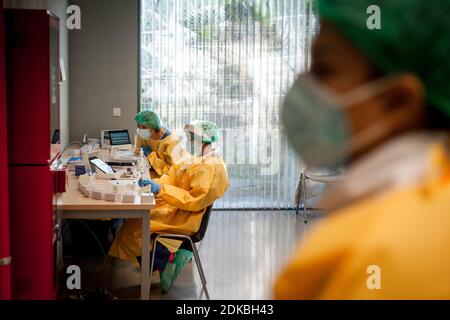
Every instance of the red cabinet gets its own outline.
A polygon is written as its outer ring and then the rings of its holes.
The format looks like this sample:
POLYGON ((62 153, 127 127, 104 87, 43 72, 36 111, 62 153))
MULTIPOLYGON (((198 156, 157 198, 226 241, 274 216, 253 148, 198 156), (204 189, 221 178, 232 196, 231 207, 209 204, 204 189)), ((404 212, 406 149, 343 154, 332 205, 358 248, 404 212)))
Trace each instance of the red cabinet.
POLYGON ((10 278, 10 250, 9 227, 8 187, 8 170, 7 145, 7 140, 6 127, 7 123, 6 106, 5 68, 5 58, 4 27, 3 2, 4 1, 0 0, 0 147, 0 220, 0 300, 9 299, 11 298, 10 278))
POLYGON ((52 174, 48 167, 40 166, 33 167, 29 166, 19 167, 14 165, 10 170, 10 176, 15 177, 10 182, 9 186, 10 194, 22 199, 19 202, 12 199, 10 203, 11 221, 11 233, 12 241, 11 245, 12 257, 12 290, 14 299, 53 299, 56 287, 55 277, 57 270, 55 271, 54 254, 56 243, 53 242, 53 233, 54 223, 52 214, 53 210, 52 202, 54 181, 52 174))
POLYGON ((8 9, 5 12, 6 58, 7 118, 8 152, 10 221, 12 292, 13 299, 54 299, 57 286, 57 244, 55 234, 57 219, 55 204, 56 190, 54 173, 51 169, 51 164, 58 154, 58 145, 52 145, 53 134, 59 127, 59 19, 44 10, 30 10, 8 9))

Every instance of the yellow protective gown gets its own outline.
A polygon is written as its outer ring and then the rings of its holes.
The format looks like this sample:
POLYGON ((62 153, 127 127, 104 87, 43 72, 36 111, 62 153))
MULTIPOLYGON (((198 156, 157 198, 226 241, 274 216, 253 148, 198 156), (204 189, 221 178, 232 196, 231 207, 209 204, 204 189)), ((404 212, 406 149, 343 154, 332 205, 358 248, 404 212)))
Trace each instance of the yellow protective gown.
POLYGON ((157 178, 168 172, 173 164, 179 162, 182 158, 186 157, 187 152, 183 146, 178 135, 172 133, 164 138, 160 140, 156 140, 152 139, 145 140, 137 136, 136 146, 135 153, 139 155, 139 149, 143 147, 149 147, 152 151, 147 158, 153 169, 156 173, 157 178))
MULTIPOLYGON (((223 196, 228 187, 228 177, 225 163, 221 157, 209 157, 193 158, 192 163, 172 166, 168 173, 153 181, 160 183, 161 189, 157 196, 155 209, 151 210, 151 222, 150 227, 152 232, 166 232, 190 235, 198 231, 206 208, 219 198, 223 196)), ((112 245, 109 254, 118 258, 135 262, 137 256, 141 256, 141 219, 129 219, 122 227, 112 245)), ((160 241, 173 251, 173 242, 169 241, 165 242, 160 241)))
MULTIPOLYGON (((343 187, 358 195, 358 200, 351 199, 350 203, 339 203, 343 206, 320 223, 292 261, 277 280, 275 286, 275 297, 279 299, 450 299, 450 160, 444 144, 438 143, 419 148, 410 154, 410 161, 403 159, 394 163, 387 153, 382 154, 381 166, 370 164, 368 170, 360 172, 370 175, 365 177, 357 174, 348 179, 354 180, 355 184, 344 182, 331 190, 335 199, 334 205, 346 197, 346 192, 339 192, 343 187), (361 197, 360 188, 367 188, 368 195, 361 197)), ((368 159, 367 164, 374 159, 368 159)))

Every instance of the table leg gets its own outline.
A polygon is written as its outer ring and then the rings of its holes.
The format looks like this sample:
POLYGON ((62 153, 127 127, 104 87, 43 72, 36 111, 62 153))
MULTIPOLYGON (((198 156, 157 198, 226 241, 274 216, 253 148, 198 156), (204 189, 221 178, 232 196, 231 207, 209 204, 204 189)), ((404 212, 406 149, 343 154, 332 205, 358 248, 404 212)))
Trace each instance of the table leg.
POLYGON ((58 254, 58 271, 62 271, 64 267, 63 250, 63 233, 62 233, 64 225, 63 224, 63 220, 59 218, 58 227, 62 229, 57 230, 57 240, 56 242, 58 254))
POLYGON ((150 292, 149 293, 150 281, 150 238, 150 214, 149 210, 144 210, 142 213, 142 242, 141 249, 142 247, 141 258, 142 263, 141 266, 141 300, 148 300, 150 292))

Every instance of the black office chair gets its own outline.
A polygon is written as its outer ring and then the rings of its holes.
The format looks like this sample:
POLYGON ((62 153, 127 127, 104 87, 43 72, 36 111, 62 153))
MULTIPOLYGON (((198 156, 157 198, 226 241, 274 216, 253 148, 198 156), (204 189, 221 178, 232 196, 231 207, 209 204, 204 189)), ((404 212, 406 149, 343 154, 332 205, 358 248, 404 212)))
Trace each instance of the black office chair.
MULTIPOLYGON (((206 279, 197 248, 195 244, 199 242, 203 239, 207 229, 211 214, 213 205, 210 205, 206 210, 202 218, 202 221, 198 231, 194 234, 190 236, 186 235, 178 234, 154 233, 152 235, 153 243, 151 263, 151 267, 150 269, 153 273, 153 267, 155 256, 157 240, 163 238, 167 239, 182 240, 188 244, 192 250, 197 267, 202 283, 203 289, 205 293, 207 300, 210 300, 209 292, 208 292, 206 284, 207 284, 206 279)), ((150 278, 150 287, 151 285, 151 276, 150 278)))

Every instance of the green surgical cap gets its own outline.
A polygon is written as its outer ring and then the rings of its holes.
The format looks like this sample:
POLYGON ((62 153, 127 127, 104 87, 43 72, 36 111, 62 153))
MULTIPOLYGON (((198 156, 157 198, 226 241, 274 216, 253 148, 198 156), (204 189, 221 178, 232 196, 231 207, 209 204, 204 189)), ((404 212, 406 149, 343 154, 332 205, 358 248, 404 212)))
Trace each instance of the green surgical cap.
POLYGON ((201 142, 205 144, 210 144, 218 140, 218 129, 216 124, 212 122, 200 120, 196 120, 191 122, 185 126, 185 130, 193 133, 195 138, 199 140, 201 139, 201 142))
POLYGON ((163 127, 163 124, 158 114, 155 112, 151 110, 144 110, 140 112, 135 116, 135 120, 138 124, 143 125, 147 126, 146 127, 154 129, 159 130, 163 127))
POLYGON ((320 17, 332 23, 384 73, 389 74, 400 72, 411 72, 420 78, 425 85, 428 104, 439 109, 450 118, 450 1, 446 0, 431 1, 427 0, 318 0, 318 9, 320 17), (380 9, 381 29, 368 29, 367 24, 368 18, 372 16, 373 12, 367 13, 367 8, 372 5, 377 5, 380 9))

